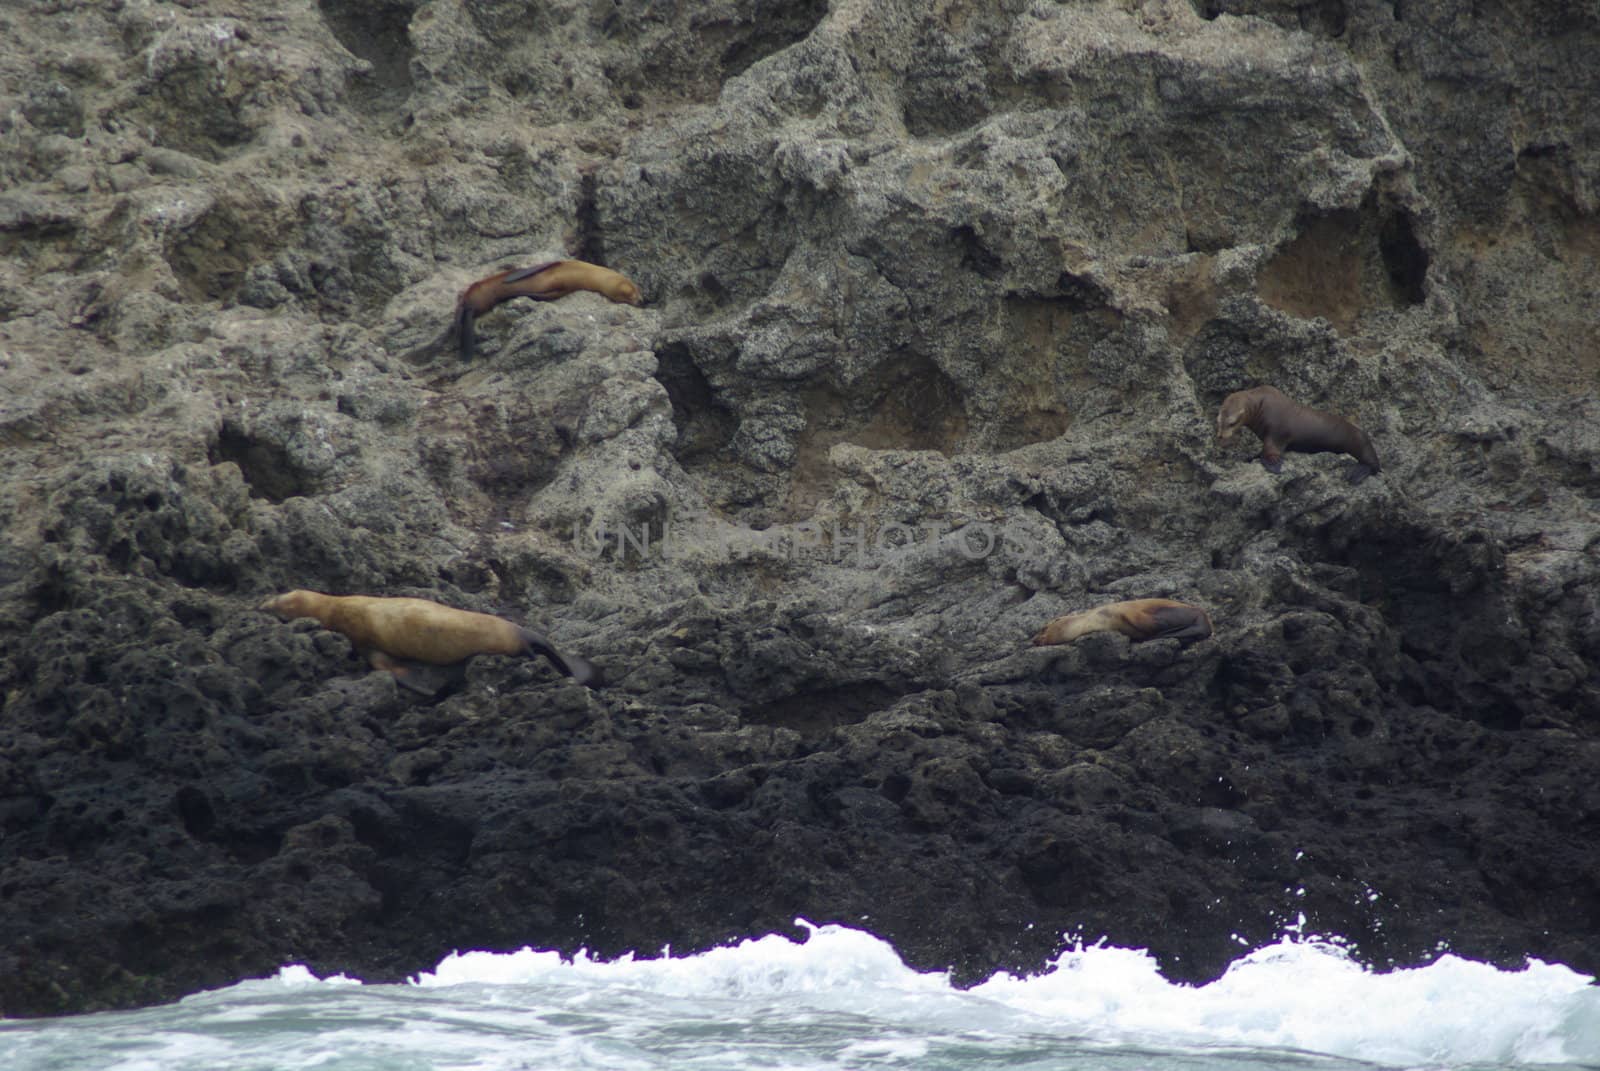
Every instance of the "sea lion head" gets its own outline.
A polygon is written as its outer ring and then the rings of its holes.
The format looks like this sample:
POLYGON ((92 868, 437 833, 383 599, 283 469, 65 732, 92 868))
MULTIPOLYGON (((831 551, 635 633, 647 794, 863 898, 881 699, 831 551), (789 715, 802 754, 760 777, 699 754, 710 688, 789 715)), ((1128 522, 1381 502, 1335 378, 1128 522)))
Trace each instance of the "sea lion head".
POLYGON ((269 597, 258 605, 258 609, 274 613, 283 619, 289 619, 314 615, 313 604, 320 597, 317 593, 301 589, 297 589, 280 595, 269 597))
POLYGON ((1224 399, 1217 416, 1217 442, 1224 444, 1231 442, 1240 428, 1245 425, 1250 416, 1251 401, 1246 392, 1235 392, 1224 399))
POLYGON ((1083 634, 1083 619, 1086 615, 1080 612, 1059 617, 1049 622, 1032 637, 1032 645, 1037 646, 1066 644, 1083 634))
POLYGON ((644 304, 643 297, 637 285, 625 277, 621 277, 608 296, 616 302, 639 306, 644 304))

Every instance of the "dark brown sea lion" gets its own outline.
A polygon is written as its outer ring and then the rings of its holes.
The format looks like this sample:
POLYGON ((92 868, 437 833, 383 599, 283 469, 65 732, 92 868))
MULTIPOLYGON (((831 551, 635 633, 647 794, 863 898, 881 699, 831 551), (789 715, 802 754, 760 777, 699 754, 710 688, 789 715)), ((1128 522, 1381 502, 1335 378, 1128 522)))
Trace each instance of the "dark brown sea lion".
POLYGON ((307 590, 296 590, 266 599, 259 606, 286 619, 311 617, 327 628, 344 634, 375 668, 390 671, 403 686, 414 687, 406 678, 412 663, 451 665, 478 654, 543 655, 558 671, 591 688, 603 685, 600 669, 584 659, 560 654, 544 637, 496 616, 453 608, 424 599, 410 598, 329 595, 307 590))
POLYGON ((1240 427, 1248 427, 1261 438, 1263 445, 1260 461, 1267 471, 1281 473, 1283 451, 1347 453, 1358 460, 1345 473, 1350 483, 1359 483, 1367 477, 1380 471, 1379 460, 1370 439, 1359 427, 1342 417, 1299 404, 1270 385, 1229 394, 1221 405, 1217 419, 1217 436, 1219 443, 1229 443, 1240 427))
POLYGON ((580 290, 595 291, 615 302, 642 306, 643 300, 637 285, 617 271, 579 260, 553 260, 523 268, 509 269, 472 283, 459 297, 455 320, 461 357, 470 360, 475 350, 475 319, 503 302, 519 296, 541 301, 554 300, 580 290))
POLYGON ((1206 612, 1199 607, 1168 599, 1152 598, 1111 603, 1089 610, 1060 617, 1051 621, 1032 638, 1034 646, 1065 644, 1091 632, 1112 631, 1119 632, 1135 642, 1153 639, 1176 638, 1186 645, 1211 636, 1212 624, 1206 612))

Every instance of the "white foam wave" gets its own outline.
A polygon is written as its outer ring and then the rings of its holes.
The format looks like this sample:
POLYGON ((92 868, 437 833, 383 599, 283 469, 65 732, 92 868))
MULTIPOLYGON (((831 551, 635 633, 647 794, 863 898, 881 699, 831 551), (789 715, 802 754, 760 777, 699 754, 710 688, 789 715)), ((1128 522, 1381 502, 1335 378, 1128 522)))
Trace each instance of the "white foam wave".
POLYGON ((973 991, 1046 1018, 1077 1022, 1097 1035, 1159 1041, 1168 1045, 1235 1045, 1293 1049, 1392 1065, 1531 1064, 1590 1062, 1600 1056, 1595 1029, 1600 1017, 1600 995, 1590 979, 1562 966, 1533 961, 1520 971, 1505 971, 1447 954, 1427 967, 1381 973, 1365 970, 1334 944, 1287 939, 1237 960, 1216 982, 1195 988, 1166 982, 1147 953, 1096 947, 1065 954, 1042 976, 1024 979, 998 976, 973 991))
POLYGON ((912 971, 889 944, 859 929, 801 924, 810 932, 804 941, 773 934, 698 954, 602 961, 535 950, 451 955, 406 985, 367 984, 342 976, 322 980, 302 966, 161 1007, 53 1020, 0 1022, 0 1067, 14 1071, 522 1071, 537 1067, 750 1071, 757 1068, 916 1068, 920 1071, 974 1071, 981 1068, 1236 1071, 1271 1066, 1354 1071, 1380 1066, 1464 1069, 1600 1066, 1600 987, 1569 968, 1537 962, 1512 972, 1446 955, 1428 967, 1379 973, 1366 970, 1335 944, 1293 935, 1242 957, 1209 986, 1184 986, 1166 981, 1147 952, 1103 946, 1073 949, 1034 977, 998 974, 972 989, 957 989, 944 974, 912 971))
POLYGON ((775 934, 694 955, 600 962, 584 954, 568 961, 549 951, 455 953, 411 982, 422 989, 455 986, 568 988, 591 1000, 598 993, 648 995, 673 1001, 783 1002, 787 1009, 862 1015, 920 1030, 1079 1037, 1098 1044, 1201 1048, 1224 1046, 1295 1050, 1388 1065, 1430 1066, 1600 1063, 1600 991, 1591 979, 1562 966, 1532 961, 1523 970, 1507 971, 1447 954, 1429 966, 1381 973, 1366 970, 1334 943, 1291 937, 1240 958, 1218 981, 1199 987, 1168 983, 1147 952, 1103 946, 1067 951, 1040 975, 1020 978, 1001 973, 968 991, 957 990, 945 974, 913 972, 886 942, 862 931, 834 925, 815 927, 800 921, 811 933, 803 943, 775 934))
POLYGON ((949 983, 943 974, 920 974, 909 970, 891 946, 869 933, 840 926, 816 926, 797 920, 811 935, 802 943, 781 935, 770 935, 688 956, 640 959, 630 954, 614 961, 597 961, 584 952, 568 962, 555 953, 524 949, 511 953, 468 952, 449 955, 432 971, 413 977, 413 983, 424 987, 475 982, 526 984, 582 982, 587 985, 618 986, 666 995, 742 998, 872 990, 908 990, 925 994, 949 991, 949 983))

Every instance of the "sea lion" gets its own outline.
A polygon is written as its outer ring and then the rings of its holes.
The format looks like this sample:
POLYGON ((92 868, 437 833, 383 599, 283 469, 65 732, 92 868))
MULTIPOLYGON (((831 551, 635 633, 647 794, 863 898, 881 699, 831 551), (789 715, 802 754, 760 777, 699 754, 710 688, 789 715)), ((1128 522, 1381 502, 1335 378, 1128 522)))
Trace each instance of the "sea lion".
POLYGON ((266 599, 258 606, 285 619, 311 617, 327 628, 344 634, 375 668, 391 672, 402 685, 426 692, 406 679, 412 663, 451 665, 478 654, 543 655, 558 671, 593 689, 603 685, 601 669, 584 659, 560 654, 544 637, 493 615, 457 609, 424 599, 391 597, 335 596, 307 590, 296 590, 266 599))
POLYGON ((1093 609, 1056 618, 1048 623, 1032 639, 1034 646, 1067 644, 1090 632, 1111 631, 1119 632, 1135 642, 1153 639, 1174 638, 1186 645, 1212 635, 1212 624, 1206 612, 1198 607, 1169 599, 1151 598, 1111 603, 1093 609))
POLYGON ((1348 453, 1358 461, 1347 470, 1346 479, 1355 484, 1380 471, 1379 460, 1370 439, 1359 427, 1342 417, 1299 404, 1272 386, 1261 386, 1230 394, 1223 401, 1217 417, 1217 440, 1223 444, 1230 442, 1241 426, 1250 428, 1261 438, 1263 445, 1260 461, 1267 471, 1281 473, 1283 451, 1348 453))
POLYGON ((598 292, 613 301, 638 306, 644 302, 638 287, 625 276, 611 269, 578 260, 553 260, 526 267, 505 270, 473 283, 461 295, 458 302, 455 321, 461 357, 470 360, 475 350, 475 319, 503 302, 519 296, 541 301, 554 300, 580 290, 598 292))

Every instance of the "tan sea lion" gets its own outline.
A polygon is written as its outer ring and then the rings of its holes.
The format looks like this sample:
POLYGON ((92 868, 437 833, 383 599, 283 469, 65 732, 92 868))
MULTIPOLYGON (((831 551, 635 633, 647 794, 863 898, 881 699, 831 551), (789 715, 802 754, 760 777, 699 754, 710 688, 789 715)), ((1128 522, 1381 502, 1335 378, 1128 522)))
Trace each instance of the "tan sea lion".
POLYGON ((1299 404, 1269 385, 1229 394, 1222 403, 1217 418, 1217 439, 1222 445, 1230 442, 1240 427, 1248 427, 1261 438, 1263 445, 1260 461, 1267 471, 1281 473, 1283 451, 1348 453, 1358 461, 1347 470, 1346 477, 1352 483, 1359 483, 1367 477, 1380 471, 1379 460, 1370 439, 1359 427, 1342 417, 1299 404))
POLYGON ((414 598, 329 595, 307 590, 296 590, 266 599, 259 607, 286 619, 311 617, 327 628, 344 634, 375 668, 392 672, 400 684, 419 690, 406 678, 412 663, 451 665, 478 654, 543 655, 558 671, 591 688, 603 685, 601 670, 583 658, 561 655, 544 637, 493 615, 457 609, 427 600, 414 598))
POLYGON ((1032 642, 1034 646, 1067 644, 1091 632, 1112 631, 1119 632, 1135 642, 1153 639, 1174 638, 1186 645, 1212 635, 1212 624, 1206 612, 1199 607, 1168 599, 1152 598, 1111 603, 1090 610, 1066 615, 1052 620, 1034 636, 1032 642))
POLYGON ((579 260, 553 260, 522 268, 509 269, 474 282, 460 295, 456 312, 456 326, 461 357, 470 360, 475 350, 475 319, 503 302, 519 296, 542 301, 554 300, 580 290, 595 291, 615 302, 642 306, 643 300, 637 285, 617 271, 579 260))

